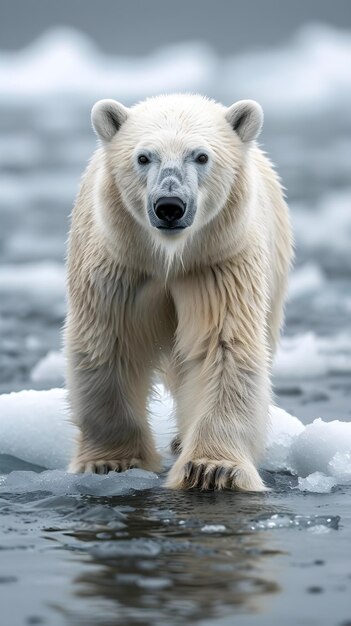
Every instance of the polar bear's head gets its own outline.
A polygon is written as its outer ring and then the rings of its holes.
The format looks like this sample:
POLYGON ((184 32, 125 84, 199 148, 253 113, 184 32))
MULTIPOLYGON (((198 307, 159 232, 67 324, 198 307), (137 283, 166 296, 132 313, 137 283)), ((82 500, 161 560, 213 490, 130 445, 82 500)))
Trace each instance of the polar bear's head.
POLYGON ((109 167, 126 208, 142 226, 148 230, 157 241, 165 246, 186 239, 188 234, 204 227, 222 210, 236 181, 249 147, 259 134, 264 119, 260 105, 251 100, 239 101, 228 108, 201 96, 189 94, 161 96, 148 99, 131 108, 127 108, 114 100, 101 100, 94 105, 92 112, 92 124, 103 146, 109 167))

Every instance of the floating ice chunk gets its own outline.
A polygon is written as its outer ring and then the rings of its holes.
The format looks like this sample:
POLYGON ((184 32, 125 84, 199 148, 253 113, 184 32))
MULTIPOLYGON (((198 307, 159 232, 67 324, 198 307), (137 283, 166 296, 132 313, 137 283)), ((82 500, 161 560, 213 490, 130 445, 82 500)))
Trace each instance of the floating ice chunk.
POLYGON ((307 529, 309 533, 319 535, 327 534, 331 532, 331 527, 320 524, 322 525, 311 526, 311 527, 307 529))
POLYGON ((0 395, 0 454, 8 454, 37 465, 51 469, 66 467, 73 452, 74 438, 78 430, 69 422, 66 411, 67 397, 66 391, 62 389, 52 389, 48 391, 41 391, 25 390, 20 392, 0 395))
POLYGON ((217 525, 213 524, 206 524, 208 525, 204 525, 201 529, 201 532, 210 534, 215 533, 221 533, 226 531, 226 527, 224 525, 218 524, 217 525))
POLYGON ((64 381, 64 377, 65 361, 63 353, 58 351, 50 351, 45 357, 38 362, 32 370, 30 376, 31 380, 35 382, 43 381, 56 383, 64 381))
POLYGON ((337 485, 337 480, 333 477, 327 476, 322 472, 316 471, 304 478, 298 477, 298 488, 303 491, 306 491, 320 493, 329 493, 333 487, 337 485))
POLYGON ((134 538, 130 540, 117 540, 109 542, 106 541, 92 548, 90 552, 95 556, 112 559, 116 558, 149 557, 156 557, 161 551, 161 545, 154 540, 134 538))
MULTIPOLYGON (((69 421, 67 406, 67 392, 63 389, 52 389, 47 391, 26 390, 16 393, 0 395, 0 454, 12 455, 30 463, 50 469, 61 469, 66 468, 73 454, 75 437, 78 429, 69 421)), ((149 409, 152 416, 152 426, 156 439, 157 447, 163 450, 168 446, 174 430, 174 426, 169 418, 172 414, 173 404, 170 395, 166 393, 162 385, 155 385, 155 395, 150 403, 149 409)), ((59 359, 52 358, 59 365, 59 359)))
POLYGON ((121 473, 112 472, 106 475, 99 475, 90 473, 84 474, 72 474, 59 470, 50 470, 39 473, 27 471, 15 471, 3 477, 0 484, 0 493, 8 492, 25 493, 44 491, 54 495, 82 494, 98 496, 104 496, 123 495, 132 491, 142 491, 159 485, 162 480, 154 473, 138 469, 131 469, 121 473))
POLYGON ((295 472, 298 476, 305 477, 316 472, 321 472, 328 475, 330 471, 329 463, 337 453, 351 453, 351 422, 343 422, 336 420, 329 422, 325 422, 319 418, 306 426, 304 430, 292 443, 290 454, 290 460, 295 472))
POLYGON ((345 452, 337 452, 328 463, 329 474, 337 479, 339 483, 344 484, 351 482, 351 451, 347 451, 345 452))
MULTIPOLYGON (((67 392, 63 389, 52 389, 48 391, 24 391, 0 396, 0 455, 7 455, 37 466, 53 469, 65 469, 73 454, 75 437, 78 429, 68 420, 67 401, 67 392)), ((270 411, 270 424, 265 455, 262 464, 262 469, 278 472, 287 470, 303 478, 317 472, 333 477, 337 483, 350 482, 351 472, 351 423, 335 421, 326 423, 319 419, 305 427, 298 419, 279 408, 271 406, 270 411)), ((158 384, 156 390, 158 397, 151 400, 149 407, 151 425, 155 435, 157 447, 164 453, 174 432, 174 426, 170 419, 173 409, 172 399, 165 391, 162 385, 158 384)), ((71 479, 65 479, 69 488, 71 479)), ((77 488, 73 482, 73 489, 77 488)))
POLYGON ((314 263, 309 263, 295 270, 290 277, 288 294, 290 301, 318 291, 325 286, 326 279, 322 271, 318 265, 314 263))
POLYGON ((270 516, 265 515, 251 522, 250 526, 250 530, 269 530, 286 528, 305 529, 309 530, 314 527, 332 529, 338 529, 340 517, 338 516, 312 515, 308 516, 292 514, 278 513, 270 516))
POLYGON ((277 472, 291 469, 289 456, 291 445, 298 435, 304 431, 304 427, 298 418, 291 415, 279 407, 270 406, 270 423, 268 431, 265 455, 261 465, 263 469, 277 472))

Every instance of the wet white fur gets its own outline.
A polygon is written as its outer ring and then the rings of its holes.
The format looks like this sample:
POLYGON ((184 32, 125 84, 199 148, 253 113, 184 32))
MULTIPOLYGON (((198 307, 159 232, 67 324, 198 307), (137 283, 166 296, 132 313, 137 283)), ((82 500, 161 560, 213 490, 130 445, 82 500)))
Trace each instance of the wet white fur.
POLYGON ((254 142, 262 126, 262 110, 256 102, 243 101, 228 108, 200 96, 179 94, 148 99, 129 109, 110 100, 94 105, 92 123, 102 143, 89 163, 73 213, 68 256, 68 310, 65 337, 72 418, 82 431, 77 451, 70 467, 72 471, 123 469, 131 465, 158 470, 159 462, 147 420, 147 403, 156 371, 162 375, 175 397, 181 452, 169 474, 167 484, 174 488, 204 486, 204 476, 212 476, 216 488, 229 487, 248 491, 265 489, 256 467, 264 447, 270 397, 270 365, 282 322, 284 297, 292 249, 288 212, 278 179, 270 163, 254 142), (187 150, 203 146, 210 155, 208 171, 197 187, 197 210, 192 226, 171 238, 151 226, 146 210, 148 189, 135 165, 136 151, 149 146, 163 159, 179 159, 187 150), (189 463, 195 470, 189 479, 189 463))

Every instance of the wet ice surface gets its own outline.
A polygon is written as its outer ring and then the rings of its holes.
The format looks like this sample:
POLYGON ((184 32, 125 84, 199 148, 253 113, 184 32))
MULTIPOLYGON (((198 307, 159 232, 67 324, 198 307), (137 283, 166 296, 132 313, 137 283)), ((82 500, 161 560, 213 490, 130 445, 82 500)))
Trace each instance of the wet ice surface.
MULTIPOLYGON (((0 102, 0 336, 0 393, 49 389, 48 396, 32 392, 0 397, 0 586, 1 620, 7 626, 31 624, 97 626, 136 624, 267 625, 346 626, 351 620, 350 592, 351 452, 350 448, 351 392, 351 274, 350 99, 350 33, 318 28, 304 30, 281 49, 223 60, 207 49, 193 45, 161 52, 145 60, 105 59, 82 38, 58 33, 39 43, 25 59, 0 56, 0 82, 4 86, 0 102), (60 330, 65 310, 63 257, 68 218, 82 171, 96 143, 89 126, 89 109, 97 97, 116 97, 128 104, 149 92, 168 89, 196 89, 229 103, 238 98, 255 97, 263 103, 266 117, 263 141, 286 186, 296 234, 297 266, 291 278, 285 335, 274 365, 276 402, 298 420, 277 411, 262 474, 271 491, 264 495, 229 493, 173 493, 163 488, 164 476, 132 470, 121 476, 70 476, 63 471, 70 454, 74 432, 58 410, 63 384, 60 330)), ((158 444, 164 448, 174 428, 172 422, 161 428, 158 420, 158 444)))

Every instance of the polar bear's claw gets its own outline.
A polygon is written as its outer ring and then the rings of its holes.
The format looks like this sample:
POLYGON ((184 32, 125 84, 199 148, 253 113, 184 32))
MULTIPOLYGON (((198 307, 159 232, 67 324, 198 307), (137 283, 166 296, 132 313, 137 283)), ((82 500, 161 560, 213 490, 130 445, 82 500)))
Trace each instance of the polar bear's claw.
POLYGON ((131 459, 109 460, 102 459, 84 462, 72 463, 68 471, 75 473, 86 473, 107 474, 110 472, 121 472, 135 468, 140 467, 141 463, 139 459, 133 458, 131 459))
POLYGON ((171 488, 175 488, 190 489, 197 488, 203 491, 228 489, 240 491, 246 491, 257 492, 266 491, 266 488, 256 469, 251 463, 243 464, 237 464, 227 461, 213 461, 206 459, 198 459, 200 460, 189 461, 178 470, 175 468, 171 471, 166 485, 171 488))

